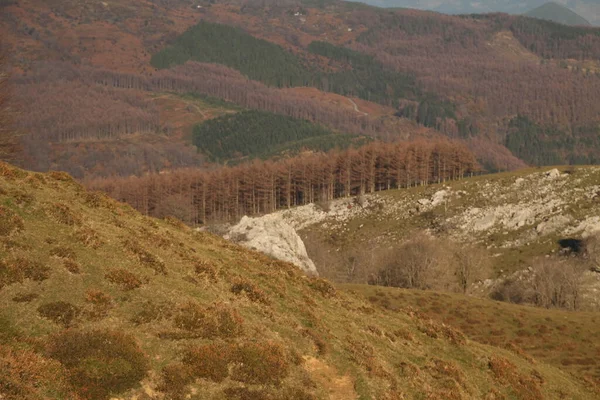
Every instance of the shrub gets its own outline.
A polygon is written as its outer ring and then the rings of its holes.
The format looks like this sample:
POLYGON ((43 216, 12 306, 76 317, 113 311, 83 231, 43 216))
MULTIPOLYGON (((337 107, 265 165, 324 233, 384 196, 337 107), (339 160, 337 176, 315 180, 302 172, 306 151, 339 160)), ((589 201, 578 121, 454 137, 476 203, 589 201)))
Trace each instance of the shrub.
POLYGON ((81 272, 81 268, 79 264, 75 261, 70 259, 65 259, 64 262, 64 266, 70 273, 74 274, 78 274, 81 272))
POLYGON ((196 332, 201 336, 207 338, 221 337, 222 338, 230 338, 239 336, 243 331, 243 320, 237 311, 222 304, 216 304, 208 308, 205 308, 199 304, 194 302, 188 302, 180 308, 178 315, 176 315, 174 322, 177 328, 183 329, 189 331, 196 332))
POLYGON ((50 274, 50 267, 44 265, 36 261, 31 261, 22 257, 17 257, 13 259, 0 260, 0 288, 16 283, 20 283, 25 279, 30 279, 34 281, 40 282, 49 278, 50 274))
POLYGON ((273 384, 278 385, 288 375, 290 367, 284 347, 280 344, 269 341, 264 343, 248 343, 240 345, 235 353, 235 364, 232 373, 232 379, 245 383, 252 384, 273 384))
POLYGON ((95 249, 99 248, 103 243, 103 242, 98 234, 95 230, 88 226, 84 226, 76 230, 75 235, 78 240, 83 244, 88 247, 95 249))
POLYGON ((55 256, 60 258, 64 258, 74 260, 76 259, 76 255, 74 251, 71 248, 63 246, 57 246, 50 250, 50 254, 51 256, 55 256))
POLYGON ((45 358, 40 355, 28 350, 18 350, 0 345, 0 392, 2 400, 45 399, 49 398, 47 394, 52 393, 52 398, 73 399, 77 398, 70 387, 66 378, 66 370, 56 361, 45 358))
POLYGON ((143 283, 141 279, 136 275, 130 272, 123 269, 116 269, 109 272, 105 275, 105 279, 112 283, 119 285, 121 289, 126 291, 135 289, 140 287, 143 283))
POLYGON ((12 301, 19 303, 27 303, 32 301, 39 297, 39 295, 35 293, 24 293, 16 295, 12 298, 12 301))
POLYGON ((5 207, 0 206, 0 236, 8 236, 12 234, 24 230, 24 220, 11 210, 5 207))
POLYGON ((328 281, 324 279, 320 278, 312 278, 309 282, 310 287, 318 292, 322 295, 327 298, 331 298, 336 296, 336 290, 334 286, 328 281))
POLYGON ((239 278, 233 284, 231 288, 231 292, 237 295, 245 294, 251 301, 265 304, 269 304, 268 299, 264 291, 259 288, 253 283, 245 279, 239 278))
POLYGON ((203 260, 198 260, 194 265, 194 270, 197 275, 203 276, 216 283, 218 274, 217 270, 214 265, 208 262, 203 260))
POLYGON ((80 313, 80 308, 68 302, 60 301, 47 303, 38 307, 37 311, 41 316, 49 319, 58 324, 68 327, 73 324, 80 313))
POLYGON ((81 225, 82 219, 80 215, 72 210, 69 206, 61 203, 54 203, 53 205, 46 208, 46 214, 58 222, 70 226, 81 225))
POLYGON ((194 378, 190 367, 182 363, 173 363, 164 367, 161 373, 161 380, 158 386, 158 390, 167 394, 169 399, 180 399, 184 397, 186 391, 187 385, 193 382, 194 378))
POLYGON ((86 296, 85 300, 88 306, 85 312, 87 318, 93 321, 99 320, 107 316, 111 308, 113 308, 113 301, 110 295, 98 290, 91 289, 86 292, 86 296))
MULTIPOLYGON (((145 249, 138 243, 130 240, 125 240, 124 245, 125 249, 136 255, 140 263, 145 266, 152 269, 157 273, 161 274, 166 275, 166 268, 164 262, 156 256, 149 252, 145 249)), ((152 220, 148 220, 154 223, 156 223, 152 220)))
POLYGON ((148 360, 133 338, 121 332, 95 330, 89 331, 67 330, 50 339, 48 346, 48 354, 53 358, 59 361, 67 368, 72 385, 76 388, 81 396, 88 399, 107 399, 112 395, 117 394, 137 386, 146 375, 149 367, 148 360))
POLYGON ((170 318, 172 314, 173 305, 167 302, 157 302, 145 301, 140 310, 134 314, 130 321, 137 325, 151 322, 156 321, 163 319, 170 318))
POLYGON ((228 367, 235 349, 233 346, 223 343, 212 343, 191 348, 186 351, 183 358, 183 363, 188 366, 195 377, 208 379, 218 383, 222 381, 229 376, 229 371, 228 367))

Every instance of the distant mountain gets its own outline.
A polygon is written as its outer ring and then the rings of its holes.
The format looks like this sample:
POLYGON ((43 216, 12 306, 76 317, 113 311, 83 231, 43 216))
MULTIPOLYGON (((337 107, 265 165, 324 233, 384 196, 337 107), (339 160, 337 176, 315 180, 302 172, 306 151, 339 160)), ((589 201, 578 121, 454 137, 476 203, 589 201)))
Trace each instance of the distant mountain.
POLYGON ((527 16, 561 23, 566 25, 579 26, 591 26, 590 22, 571 10, 559 4, 553 2, 549 2, 524 14, 527 16))
MULTIPOLYGON (((451 14, 502 12, 513 14, 523 14, 537 7, 543 6, 548 0, 351 0, 354 1, 359 1, 376 6, 383 7, 403 7, 429 10, 451 14)), ((587 20, 594 25, 600 25, 600 2, 597 0, 555 0, 555 2, 571 10, 580 15, 584 15, 587 20)))

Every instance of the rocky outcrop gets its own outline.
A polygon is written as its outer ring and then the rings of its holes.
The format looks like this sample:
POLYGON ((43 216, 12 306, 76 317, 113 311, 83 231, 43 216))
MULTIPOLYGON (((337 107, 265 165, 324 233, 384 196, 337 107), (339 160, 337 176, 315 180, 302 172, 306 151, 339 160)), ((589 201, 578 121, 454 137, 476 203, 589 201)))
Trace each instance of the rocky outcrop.
POLYGON ((278 214, 272 214, 257 218, 243 217, 238 224, 230 228, 228 233, 224 237, 227 239, 240 244, 246 247, 262 252, 280 260, 290 262, 296 265, 309 274, 318 275, 315 265, 308 256, 304 243, 293 227, 288 223, 278 214))

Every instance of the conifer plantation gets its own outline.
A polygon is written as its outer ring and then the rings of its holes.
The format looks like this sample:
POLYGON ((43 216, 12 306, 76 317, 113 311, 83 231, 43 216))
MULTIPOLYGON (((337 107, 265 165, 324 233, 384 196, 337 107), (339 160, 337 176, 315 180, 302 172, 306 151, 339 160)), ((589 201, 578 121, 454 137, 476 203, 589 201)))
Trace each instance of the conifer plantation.
POLYGON ((86 182, 90 189, 103 191, 115 198, 129 204, 146 215, 162 217, 173 215, 193 225, 214 221, 234 221, 245 215, 265 214, 283 208, 385 190, 421 185, 466 177, 478 171, 478 165, 473 155, 461 144, 448 141, 386 144, 374 143, 355 149, 296 157, 280 161, 256 162, 209 172, 194 170, 174 171, 166 174, 117 179, 102 179, 86 182))

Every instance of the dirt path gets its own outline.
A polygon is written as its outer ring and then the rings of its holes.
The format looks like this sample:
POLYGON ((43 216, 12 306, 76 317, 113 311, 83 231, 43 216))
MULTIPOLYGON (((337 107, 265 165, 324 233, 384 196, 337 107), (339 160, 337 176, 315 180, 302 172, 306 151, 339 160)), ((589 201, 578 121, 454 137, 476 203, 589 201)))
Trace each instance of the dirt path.
POLYGON ((358 398, 357 394, 354 389, 354 385, 352 380, 349 375, 339 376, 335 368, 328 365, 322 361, 313 357, 305 357, 305 367, 317 384, 328 390, 329 400, 354 400, 358 398))
POLYGON ((350 98, 347 98, 353 106, 355 111, 360 113, 366 116, 370 114, 360 111, 360 109, 358 107, 358 106, 355 101, 350 98))

